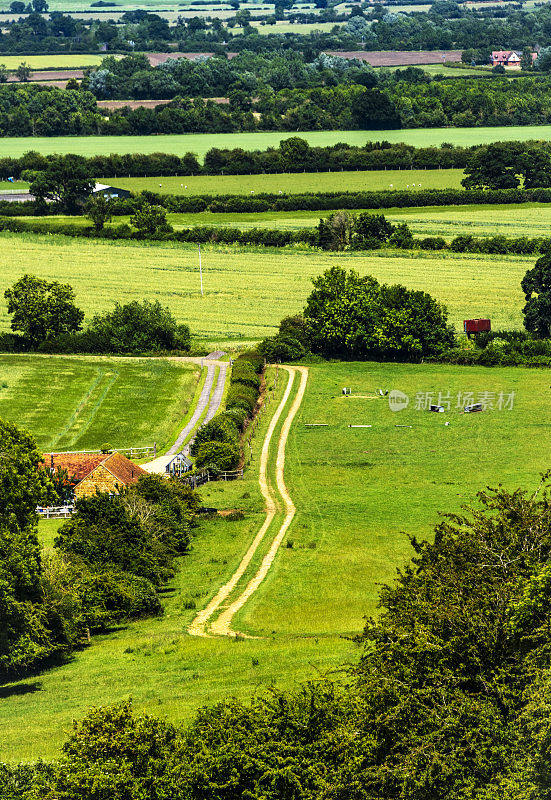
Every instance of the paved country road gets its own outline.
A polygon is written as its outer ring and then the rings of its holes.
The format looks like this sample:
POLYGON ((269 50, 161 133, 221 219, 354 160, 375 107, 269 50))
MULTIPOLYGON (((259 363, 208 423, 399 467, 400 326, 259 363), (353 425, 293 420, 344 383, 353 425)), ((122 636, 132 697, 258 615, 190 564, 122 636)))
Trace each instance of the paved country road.
POLYGON ((220 408, 226 380, 228 364, 219 360, 199 359, 186 358, 185 360, 203 364, 207 370, 206 378, 199 399, 191 417, 185 426, 180 432, 175 442, 165 455, 160 456, 152 461, 140 466, 147 471, 154 473, 164 473, 166 466, 174 455, 182 451, 187 452, 189 448, 189 443, 184 445, 195 431, 205 411, 203 424, 211 420, 220 408), (215 384, 215 376, 218 367, 218 376, 215 384))

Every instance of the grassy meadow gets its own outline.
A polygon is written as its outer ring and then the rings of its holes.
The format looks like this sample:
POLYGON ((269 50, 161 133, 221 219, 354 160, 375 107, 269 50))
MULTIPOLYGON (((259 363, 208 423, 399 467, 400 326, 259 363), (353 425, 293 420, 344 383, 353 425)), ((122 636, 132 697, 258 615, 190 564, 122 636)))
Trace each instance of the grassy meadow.
MULTIPOLYGON (((392 578, 411 553, 404 531, 428 538, 441 510, 457 511, 485 484, 534 487, 546 463, 551 441, 551 395, 547 371, 537 370, 359 363, 311 365, 307 391, 288 440, 285 479, 298 512, 267 578, 236 618, 236 628, 256 635, 248 640, 190 638, 185 631, 196 611, 184 607, 191 599, 200 609, 233 571, 264 518, 257 481, 258 455, 270 415, 263 415, 253 441, 253 461, 242 482, 208 484, 199 491, 207 507, 242 509, 245 519, 231 521, 218 516, 202 521, 196 531, 191 553, 181 561, 181 569, 165 597, 165 617, 134 622, 109 635, 96 638, 68 663, 3 688, 3 732, 0 757, 12 760, 55 756, 72 722, 90 707, 132 696, 137 707, 176 720, 188 720, 199 706, 233 696, 244 699, 272 684, 282 688, 357 659, 357 650, 347 636, 361 630, 364 615, 375 612, 377 585, 392 578), (515 392, 513 409, 463 416, 455 407, 458 392, 515 392), (444 416, 414 410, 416 393, 449 393, 453 409, 444 416), (392 413, 385 399, 370 399, 379 387, 400 389, 412 397, 408 410, 392 413), (342 398, 341 386, 351 386, 354 397, 342 398), (328 423, 326 428, 307 428, 310 422, 328 423), (372 428, 350 429, 350 424, 372 424, 372 428)), ((51 547, 57 523, 42 522, 41 537, 45 547, 51 547)), ((286 382, 281 376, 268 407, 273 411, 286 382)), ((273 387, 274 373, 269 373, 268 386, 273 387)))
POLYGON ((160 449, 172 442, 194 394, 200 371, 192 365, 159 359, 155 360, 93 357, 0 356, 0 418, 13 422, 31 432, 42 450, 61 450, 98 449, 105 443, 120 447, 152 445, 156 440, 160 449))
POLYGON ((143 153, 162 152, 182 155, 187 152, 195 152, 200 159, 212 147, 252 150, 278 146, 281 140, 297 135, 306 140, 312 145, 332 145, 343 141, 353 145, 362 145, 369 141, 403 142, 416 146, 437 146, 444 143, 466 146, 508 140, 551 140, 551 125, 521 126, 384 130, 368 131, 362 130, 342 131, 280 132, 220 133, 125 136, 10 137, 0 138, 0 157, 8 156, 17 157, 32 149, 45 154, 60 153, 74 153, 88 156, 106 153, 143 153))
MULTIPOLYGON (((114 242, 70 239, 66 237, 2 233, 0 237, 3 255, 3 267, 0 276, 0 294, 26 271, 51 280, 69 280, 76 292, 77 302, 88 315, 111 308, 114 299, 122 303, 137 299, 158 300, 171 309, 179 322, 187 322, 195 335, 210 342, 250 340, 271 334, 283 316, 300 310, 311 290, 311 279, 336 263, 390 283, 402 283, 411 288, 423 289, 448 306, 451 321, 460 328, 465 317, 490 316, 494 327, 521 327, 523 298, 519 282, 534 262, 534 257, 392 251, 331 253, 301 248, 274 249, 208 245, 202 247, 204 298, 200 294, 197 249, 194 245, 130 241, 114 242)), ((9 322, 5 306, 0 304, 0 329, 8 330, 9 322)))
POLYGON ((401 190, 408 188, 431 189, 460 188, 464 172, 459 169, 443 169, 441 170, 390 170, 307 173, 284 173, 276 174, 221 176, 176 176, 164 177, 100 178, 100 182, 126 189, 137 193, 145 190, 164 194, 187 195, 207 194, 211 195, 236 194, 248 194, 265 192, 272 193, 296 194, 306 192, 318 192, 322 186, 324 192, 341 191, 370 191, 394 189, 401 190))

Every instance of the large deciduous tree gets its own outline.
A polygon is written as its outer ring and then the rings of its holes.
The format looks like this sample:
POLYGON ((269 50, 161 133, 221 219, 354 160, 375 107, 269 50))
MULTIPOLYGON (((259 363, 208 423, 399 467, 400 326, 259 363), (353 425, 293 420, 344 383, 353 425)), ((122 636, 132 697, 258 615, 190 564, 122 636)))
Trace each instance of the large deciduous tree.
POLYGON ((307 339, 312 351, 330 357, 415 361, 425 356, 435 354, 452 345, 454 338, 453 330, 447 323, 447 311, 427 293, 409 290, 399 285, 391 286, 380 284, 372 276, 360 277, 353 269, 349 272, 335 265, 313 281, 314 289, 308 298, 304 313, 307 339))
POLYGON ((90 169, 84 157, 71 154, 66 155, 51 156, 43 170, 29 173, 24 173, 24 177, 30 180, 30 193, 42 201, 49 200, 59 205, 61 209, 69 213, 75 213, 80 210, 94 189, 95 183, 91 175, 90 169))
POLYGON ((33 349, 63 333, 73 333, 79 330, 84 317, 84 312, 75 305, 75 294, 70 284, 62 284, 56 281, 50 282, 27 273, 3 293, 8 302, 8 313, 12 315, 11 326, 12 330, 21 334, 33 349))
POLYGON ((525 328, 539 338, 548 338, 551 334, 551 255, 547 254, 539 258, 533 268, 527 271, 521 282, 521 286, 525 295, 526 303, 523 309, 525 328))

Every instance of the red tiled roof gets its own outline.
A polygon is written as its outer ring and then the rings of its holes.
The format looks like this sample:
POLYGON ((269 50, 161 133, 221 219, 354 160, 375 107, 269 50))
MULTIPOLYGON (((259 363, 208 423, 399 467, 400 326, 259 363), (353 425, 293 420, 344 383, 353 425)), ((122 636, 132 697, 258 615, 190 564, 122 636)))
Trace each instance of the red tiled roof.
POLYGON ((117 478, 125 485, 133 484, 137 482, 140 476, 148 473, 137 465, 121 454, 116 452, 108 456, 103 465, 117 478))
POLYGON ((80 482, 94 471, 101 463, 124 485, 135 484, 140 476, 147 474, 143 469, 118 452, 109 454, 61 453, 45 453, 43 456, 45 469, 52 468, 66 470, 70 477, 74 477, 80 482))
POLYGON ((61 453, 45 453, 43 456, 45 469, 49 469, 53 467, 55 471, 56 469, 67 470, 70 477, 75 477, 80 481, 86 477, 100 464, 107 458, 106 454, 61 453))

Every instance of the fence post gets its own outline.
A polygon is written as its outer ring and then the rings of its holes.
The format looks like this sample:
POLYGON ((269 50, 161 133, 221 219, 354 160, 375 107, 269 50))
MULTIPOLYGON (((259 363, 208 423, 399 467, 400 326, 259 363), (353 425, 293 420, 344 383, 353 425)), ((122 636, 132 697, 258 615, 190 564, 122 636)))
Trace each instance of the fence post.
POLYGON ((157 445, 156 440, 153 445, 154 455, 154 457, 156 457, 157 451, 157 445))

